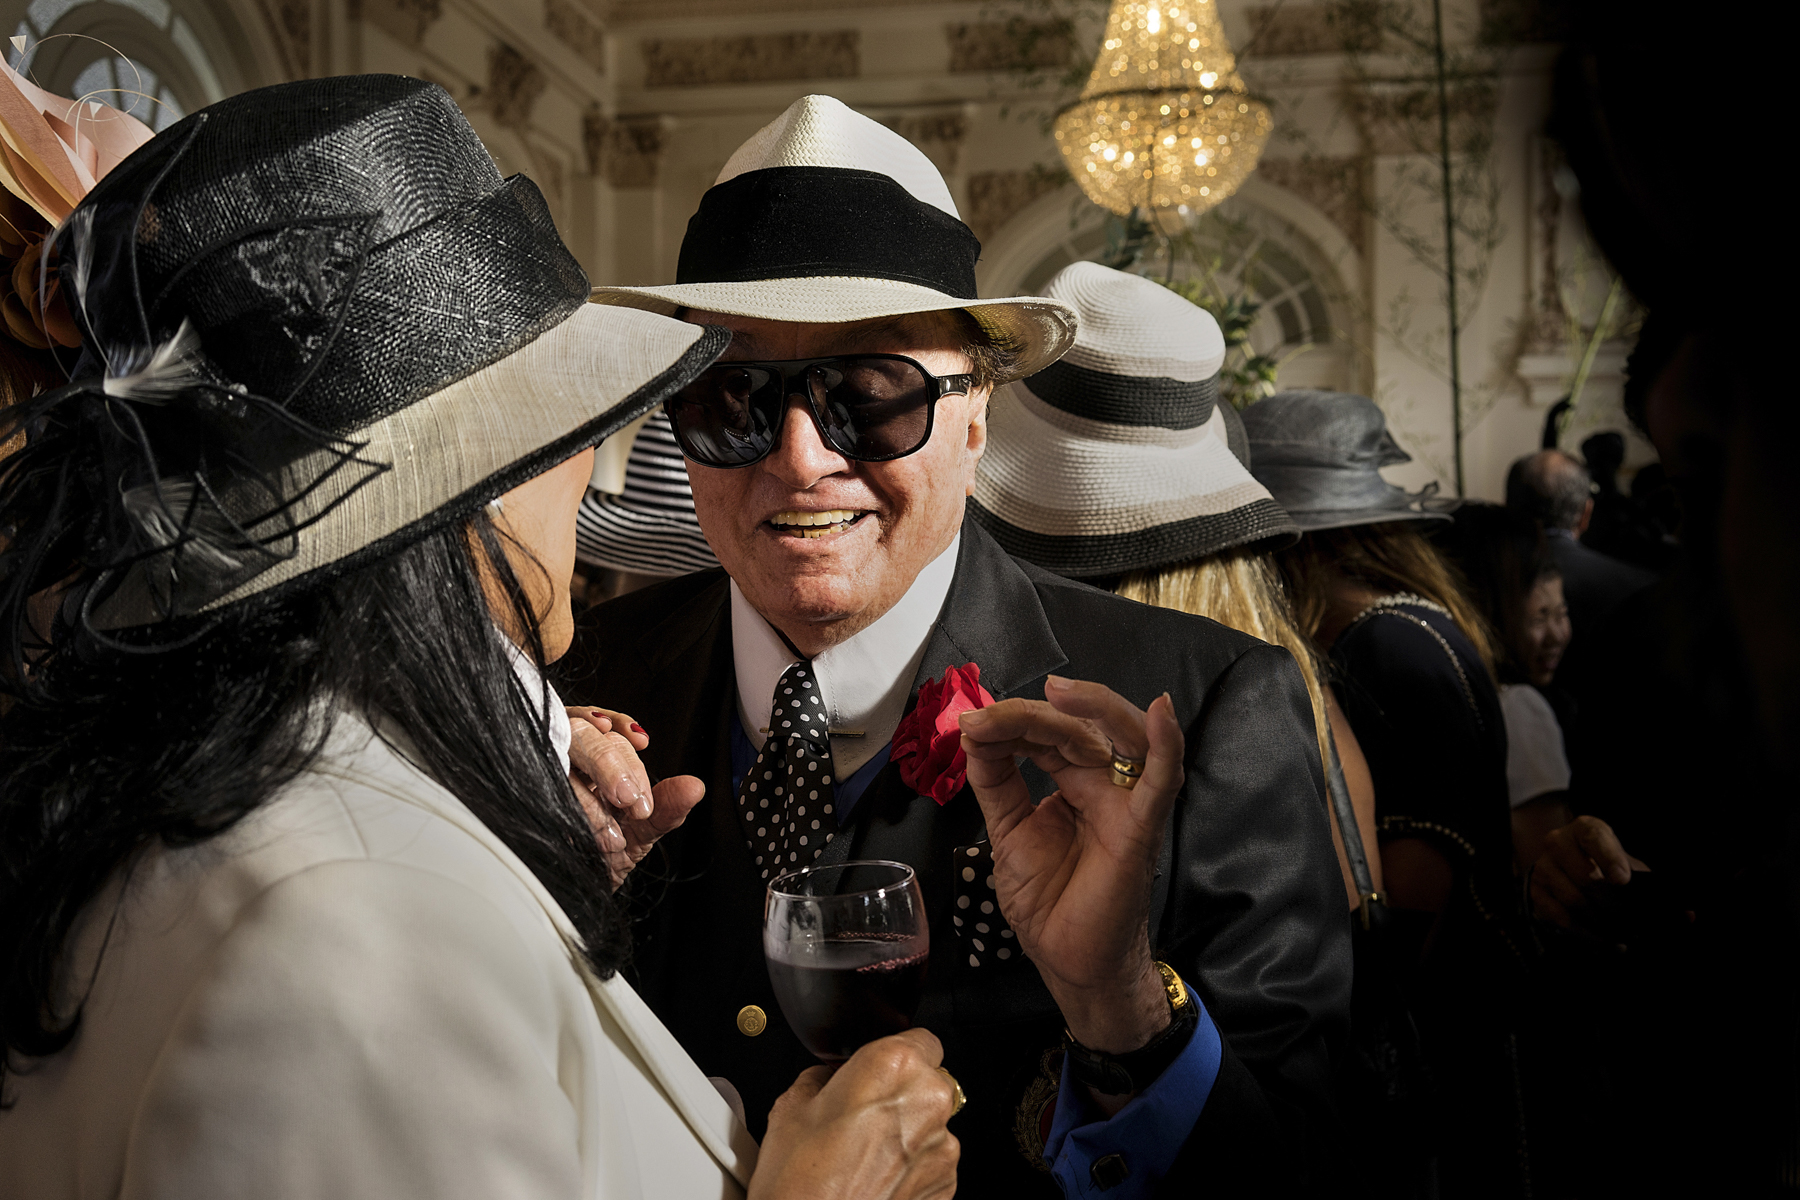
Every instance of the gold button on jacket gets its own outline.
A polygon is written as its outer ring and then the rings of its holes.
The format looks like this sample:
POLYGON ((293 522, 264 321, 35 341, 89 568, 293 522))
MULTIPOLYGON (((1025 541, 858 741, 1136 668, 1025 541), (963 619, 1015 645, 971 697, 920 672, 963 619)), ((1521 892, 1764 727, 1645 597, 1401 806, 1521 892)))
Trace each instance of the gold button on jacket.
POLYGON ((762 1033, 767 1026, 767 1017, 763 1009, 755 1005, 747 1005, 738 1012, 736 1019, 737 1029, 746 1036, 754 1037, 762 1033))

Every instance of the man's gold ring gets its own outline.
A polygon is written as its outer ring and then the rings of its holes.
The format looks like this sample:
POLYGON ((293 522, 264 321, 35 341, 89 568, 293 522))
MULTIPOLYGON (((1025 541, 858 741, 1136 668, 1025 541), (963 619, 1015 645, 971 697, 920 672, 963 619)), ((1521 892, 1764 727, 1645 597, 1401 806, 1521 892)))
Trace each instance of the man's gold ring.
POLYGON ((953 1106, 951 1116, 953 1117, 962 1110, 966 1103, 966 1096, 961 1086, 948 1070, 940 1066, 937 1070, 950 1082, 953 1090, 953 1106))
POLYGON ((1121 755, 1115 749, 1112 754, 1111 775, 1111 782, 1116 786, 1129 790, 1134 788, 1141 777, 1146 761, 1143 757, 1136 758, 1121 755))

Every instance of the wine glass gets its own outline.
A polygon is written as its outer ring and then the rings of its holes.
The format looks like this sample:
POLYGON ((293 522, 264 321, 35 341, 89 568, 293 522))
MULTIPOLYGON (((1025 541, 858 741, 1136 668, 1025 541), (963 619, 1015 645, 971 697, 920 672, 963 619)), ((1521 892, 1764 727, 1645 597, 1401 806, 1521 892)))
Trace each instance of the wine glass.
POLYGON ((913 869, 901 862, 853 861, 835 865, 805 868, 779 876, 767 886, 763 941, 772 986, 789 1025, 815 1057, 827 1062, 843 1062, 865 1043, 909 1028, 925 987, 929 940, 921 893, 913 869))

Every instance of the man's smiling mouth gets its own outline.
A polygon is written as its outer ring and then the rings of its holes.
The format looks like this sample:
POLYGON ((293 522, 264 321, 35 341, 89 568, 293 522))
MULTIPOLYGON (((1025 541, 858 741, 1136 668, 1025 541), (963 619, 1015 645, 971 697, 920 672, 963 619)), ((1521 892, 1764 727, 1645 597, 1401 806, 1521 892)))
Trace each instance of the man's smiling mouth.
POLYGON ((794 510, 781 511, 770 518, 768 523, 781 533, 810 539, 824 537, 827 533, 843 531, 867 514, 865 510, 836 509, 815 512, 794 510))

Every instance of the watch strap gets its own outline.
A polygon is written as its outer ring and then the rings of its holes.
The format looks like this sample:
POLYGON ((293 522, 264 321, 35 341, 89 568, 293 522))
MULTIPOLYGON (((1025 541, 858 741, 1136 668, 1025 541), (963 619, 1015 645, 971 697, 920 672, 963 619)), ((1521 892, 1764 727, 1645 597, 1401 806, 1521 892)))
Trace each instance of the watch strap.
POLYGON ((1195 1003, 1177 974, 1165 964, 1157 962, 1171 1006, 1172 1023, 1142 1048, 1123 1054, 1106 1054, 1083 1047, 1065 1030, 1066 1045, 1065 1049, 1071 1076, 1077 1081, 1107 1095, 1128 1095, 1144 1090, 1185 1050, 1197 1026, 1199 1006, 1195 1003))

